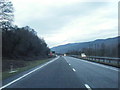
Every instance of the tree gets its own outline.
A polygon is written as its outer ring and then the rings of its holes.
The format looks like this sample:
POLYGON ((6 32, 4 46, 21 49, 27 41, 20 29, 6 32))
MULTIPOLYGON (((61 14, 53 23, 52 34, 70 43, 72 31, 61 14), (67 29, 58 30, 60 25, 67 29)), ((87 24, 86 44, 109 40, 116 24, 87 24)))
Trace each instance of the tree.
POLYGON ((3 32, 4 31, 9 30, 12 25, 13 20, 14 16, 13 11, 14 13, 13 5, 11 1, 7 0, 0 0, 0 29, 1 27, 3 32))
POLYGON ((10 30, 6 32, 2 33, 3 34, 2 37, 2 51, 3 57, 14 58, 23 58, 21 59, 25 58, 28 59, 26 58, 31 58, 31 59, 35 57, 41 57, 39 58, 47 57, 50 51, 50 50, 47 46, 46 42, 44 41, 45 40, 38 37, 36 32, 33 30, 35 29, 33 29, 28 26, 20 28, 16 26, 17 27, 14 27, 10 30))
POLYGON ((101 46, 101 56, 105 56, 105 51, 106 47, 104 43, 102 43, 101 46))
POLYGON ((12 58, 13 60, 13 58, 17 59, 15 58, 21 59, 26 58, 41 57, 39 58, 47 57, 49 52, 50 52, 50 50, 47 46, 46 42, 42 39, 37 36, 37 34, 34 29, 33 29, 28 26, 20 28, 19 27, 14 25, 13 27, 14 16, 13 13, 14 12, 13 5, 9 0, 0 0, 0 29, 3 29, 1 30, 0 31, 2 34, 2 53, 3 57, 12 58))

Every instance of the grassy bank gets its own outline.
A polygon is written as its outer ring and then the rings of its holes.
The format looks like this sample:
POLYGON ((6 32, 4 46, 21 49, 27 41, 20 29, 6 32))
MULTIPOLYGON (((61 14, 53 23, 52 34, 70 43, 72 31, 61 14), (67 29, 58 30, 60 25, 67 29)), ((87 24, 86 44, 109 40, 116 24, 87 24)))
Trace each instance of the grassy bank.
POLYGON ((19 74, 19 73, 30 69, 34 67, 44 63, 47 62, 53 58, 49 58, 49 59, 40 60, 28 61, 24 61, 25 66, 23 67, 18 67, 20 68, 16 67, 18 68, 14 68, 12 69, 17 72, 12 73, 8 73, 10 72, 10 69, 2 72, 2 78, 3 80, 8 78, 14 75, 19 74))

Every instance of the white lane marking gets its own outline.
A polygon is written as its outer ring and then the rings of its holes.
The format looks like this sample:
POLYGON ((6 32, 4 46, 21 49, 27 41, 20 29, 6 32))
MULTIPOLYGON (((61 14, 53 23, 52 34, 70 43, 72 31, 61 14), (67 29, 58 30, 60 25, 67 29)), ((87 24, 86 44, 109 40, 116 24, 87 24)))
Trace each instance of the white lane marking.
MULTIPOLYGON (((110 68, 112 67, 105 66, 101 64, 88 61, 86 61, 81 59, 78 61, 82 60, 81 61, 89 63, 103 67, 109 69, 116 71, 120 71, 118 69, 110 68)), ((78 59, 77 58, 77 60, 78 60, 78 59)))
POLYGON ((68 64, 69 64, 67 60, 63 57, 66 61, 68 64))
POLYGON ((73 71, 75 72, 76 71, 73 67, 73 71))
POLYGON ((72 64, 69 64, 65 57, 63 57, 70 66, 72 64))
MULTIPOLYGON (((80 61, 86 62, 92 64, 106 68, 112 70, 119 72, 119 69, 107 66, 101 64, 88 61, 80 59, 74 58, 73 59, 80 61)), ((65 58, 64 58, 65 60, 67 59, 65 58)), ((71 58, 71 57, 70 56, 70 58, 71 58)))
POLYGON ((88 90, 92 90, 89 85, 85 84, 85 86, 88 90))
MULTIPOLYGON (((72 69, 75 73, 76 70, 73 68, 72 69)), ((63 58, 67 61, 65 57, 63 58)), ((67 64, 72 65, 70 63, 67 64)))
MULTIPOLYGON (((68 63, 69 65, 69 63, 65 57, 63 57, 66 61, 68 63)), ((71 65, 71 64, 70 63, 70 65, 71 65)))
POLYGON ((1 87, 0 86, 0 90, 6 87, 7 87, 12 84, 18 81, 23 78, 36 71, 39 69, 40 69, 49 64, 53 62, 59 58, 58 56, 57 58, 53 59, 53 60, 48 62, 37 68, 33 70, 28 73, 27 73, 20 77, 16 79, 5 85, 1 87))

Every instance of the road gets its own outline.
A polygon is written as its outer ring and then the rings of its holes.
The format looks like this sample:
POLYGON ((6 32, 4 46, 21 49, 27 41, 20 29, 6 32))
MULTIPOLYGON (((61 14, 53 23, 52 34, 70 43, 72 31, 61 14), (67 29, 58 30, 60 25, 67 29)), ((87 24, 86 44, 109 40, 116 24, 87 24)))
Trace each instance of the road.
POLYGON ((3 85, 4 84, 2 88, 87 88, 85 89, 89 88, 89 90, 91 90, 91 88, 118 88, 118 69, 113 67, 104 65, 98 64, 91 62, 75 58, 66 56, 62 57, 59 57, 52 61, 44 65, 40 66, 35 69, 34 69, 26 74, 20 77, 15 79, 16 80, 10 81, 7 85, 6 81, 3 81, 3 85))

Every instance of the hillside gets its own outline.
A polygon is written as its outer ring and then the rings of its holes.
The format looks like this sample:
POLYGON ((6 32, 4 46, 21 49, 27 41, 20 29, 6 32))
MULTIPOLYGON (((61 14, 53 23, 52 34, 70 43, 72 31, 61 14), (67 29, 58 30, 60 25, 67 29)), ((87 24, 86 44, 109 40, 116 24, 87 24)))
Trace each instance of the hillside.
POLYGON ((94 48, 96 43, 98 49, 100 45, 104 43, 106 46, 114 46, 118 44, 118 38, 120 39, 120 36, 118 37, 104 39, 98 39, 94 41, 87 42, 77 43, 71 43, 63 45, 57 46, 50 49, 54 51, 57 53, 64 53, 75 50, 75 51, 79 51, 83 48, 86 48, 90 47, 94 48))

